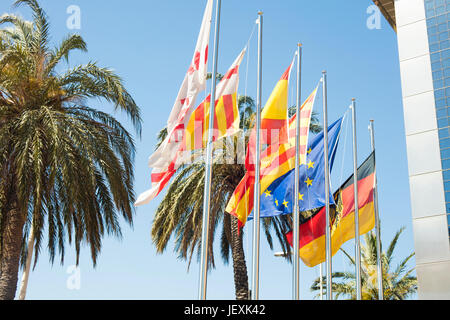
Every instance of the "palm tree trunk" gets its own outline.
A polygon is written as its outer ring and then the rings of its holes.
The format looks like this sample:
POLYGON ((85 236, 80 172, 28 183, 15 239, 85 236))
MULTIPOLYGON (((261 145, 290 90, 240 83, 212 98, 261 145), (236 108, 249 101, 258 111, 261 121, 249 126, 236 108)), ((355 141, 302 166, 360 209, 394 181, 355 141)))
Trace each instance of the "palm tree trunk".
POLYGON ((25 268, 23 272, 20 289, 19 292, 19 300, 25 300, 30 272, 34 246, 35 241, 34 230, 33 226, 31 226, 31 228, 28 240, 27 248, 27 252, 25 268))
POLYGON ((243 245, 243 240, 242 233, 239 233, 238 219, 231 215, 231 245, 233 264, 234 274, 235 290, 236 300, 248 300, 249 298, 248 278, 247 269, 244 252, 243 245))
POLYGON ((19 209, 16 206, 6 212, 5 226, 1 246, 2 250, 0 259, 0 300, 12 300, 14 299, 17 287, 21 250, 23 231, 25 220, 19 209))

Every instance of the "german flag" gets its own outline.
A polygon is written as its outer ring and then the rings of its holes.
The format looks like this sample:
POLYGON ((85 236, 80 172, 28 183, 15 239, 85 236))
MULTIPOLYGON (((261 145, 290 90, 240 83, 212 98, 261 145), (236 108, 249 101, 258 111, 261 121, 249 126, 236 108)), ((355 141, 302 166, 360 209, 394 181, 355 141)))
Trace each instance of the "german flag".
MULTIPOLYGON (((334 193, 335 205, 330 206, 331 232, 331 240, 332 256, 334 256, 343 244, 349 240, 355 238, 355 227, 354 220, 355 216, 354 181, 353 175, 334 193)), ((313 267, 325 261, 326 257, 325 229, 326 223, 326 212, 325 207, 302 213, 300 228, 300 257, 307 266, 313 267)), ((358 197, 359 219, 359 231, 360 235, 367 233, 375 227, 375 221, 374 206, 373 202, 375 178, 375 155, 374 151, 358 169, 358 197)), ((288 241, 292 247, 293 232, 289 231, 286 235, 288 241)))

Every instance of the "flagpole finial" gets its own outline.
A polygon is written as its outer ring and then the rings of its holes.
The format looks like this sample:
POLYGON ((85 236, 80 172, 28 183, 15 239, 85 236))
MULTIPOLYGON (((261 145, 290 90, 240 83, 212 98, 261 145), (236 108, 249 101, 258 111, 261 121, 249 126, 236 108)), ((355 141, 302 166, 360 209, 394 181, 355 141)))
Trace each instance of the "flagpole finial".
POLYGON ((326 74, 327 72, 328 71, 324 70, 323 69, 322 74, 326 74))
POLYGON ((356 98, 352 98, 353 103, 355 100, 356 102, 356 98))
POLYGON ((302 43, 298 43, 298 47, 302 47, 302 43))
POLYGON ((264 12, 260 11, 259 10, 258 15, 263 15, 263 13, 264 12))

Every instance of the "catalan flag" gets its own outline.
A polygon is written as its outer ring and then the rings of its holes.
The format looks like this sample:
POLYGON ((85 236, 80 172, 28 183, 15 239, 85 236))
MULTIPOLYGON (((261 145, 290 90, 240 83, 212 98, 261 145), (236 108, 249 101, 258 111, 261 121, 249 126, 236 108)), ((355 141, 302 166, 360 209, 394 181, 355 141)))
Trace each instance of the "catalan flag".
POLYGON ((178 93, 167 122, 167 136, 156 151, 149 157, 148 164, 152 170, 151 175, 151 188, 138 196, 135 206, 140 206, 148 203, 158 195, 165 187, 178 168, 176 163, 180 148, 182 145, 185 128, 191 114, 194 110, 197 97, 200 92, 205 89, 206 85, 207 72, 208 52, 211 25, 213 2, 212 0, 208 0, 204 12, 201 26, 192 60, 178 93))
MULTIPOLYGON (((289 125, 282 128, 280 132, 280 136, 285 138, 276 141, 261 153, 261 190, 266 190, 273 181, 295 168, 295 144, 296 122, 295 114, 289 121, 289 125)), ((255 173, 251 166, 247 171, 244 177, 236 188, 226 207, 227 212, 237 217, 241 226, 245 225, 247 218, 253 209, 255 173)), ((306 145, 308 138, 312 109, 314 105, 317 89, 317 87, 304 103, 301 108, 301 119, 300 138, 302 147, 300 148, 301 154, 300 163, 306 162, 306 145)))
MULTIPOLYGON (((239 67, 245 54, 246 50, 245 48, 239 55, 217 86, 216 93, 215 114, 214 119, 213 142, 221 138, 235 134, 239 131, 239 112, 237 104, 237 91, 239 83, 239 67)), ((195 110, 191 116, 186 127, 184 146, 184 151, 190 151, 205 148, 208 141, 208 136, 210 112, 210 107, 211 95, 209 95, 195 110)))
MULTIPOLYGON (((355 237, 355 228, 354 219, 355 209, 354 186, 354 176, 352 175, 334 194, 334 200, 335 204, 330 206, 331 234, 332 255, 334 256, 343 244, 347 241, 355 237)), ((326 209, 324 207, 308 212, 308 217, 303 216, 300 225, 300 256, 302 260, 307 266, 312 267, 317 265, 325 261, 325 220, 326 209)), ((358 195, 359 223, 360 235, 367 233, 375 227, 375 216, 373 198, 374 194, 375 172, 375 157, 373 152, 358 169, 358 195)), ((292 231, 286 234, 287 239, 292 247, 292 231)), ((302 216, 306 213, 302 211, 302 216)))

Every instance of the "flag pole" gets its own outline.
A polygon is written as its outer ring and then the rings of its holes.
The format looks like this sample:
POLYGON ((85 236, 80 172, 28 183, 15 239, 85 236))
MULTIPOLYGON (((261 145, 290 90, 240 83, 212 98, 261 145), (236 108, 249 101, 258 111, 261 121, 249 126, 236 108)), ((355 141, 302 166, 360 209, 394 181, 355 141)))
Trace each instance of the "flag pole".
POLYGON ((260 136, 261 122, 262 78, 262 35, 263 13, 258 11, 258 63, 257 90, 256 113, 256 152, 255 175, 254 202, 253 242, 252 263, 253 261, 252 268, 252 300, 259 300, 259 270, 260 248, 260 188, 261 190, 260 181, 260 163, 261 149, 260 136))
POLYGON ((323 276, 323 266, 322 262, 319 266, 319 270, 320 282, 319 289, 320 287, 320 300, 323 300, 323 280, 322 282, 323 276))
MULTIPOLYGON (((374 200, 375 222, 376 232, 377 254, 377 267, 378 289, 378 296, 379 300, 384 300, 383 283, 382 258, 381 260, 381 233, 379 215, 378 203, 377 182, 376 171, 375 169, 374 184, 374 200)), ((369 130, 371 135, 371 143, 372 151, 375 153, 374 125, 374 120, 370 120, 369 130)), ((376 161, 375 166, 376 168, 376 161)))
POLYGON ((208 263, 209 232, 210 208, 211 184, 212 173, 213 131, 215 108, 216 87, 217 81, 216 77, 217 73, 217 66, 219 42, 220 20, 221 0, 217 0, 216 12, 215 29, 214 47, 213 64, 212 83, 209 120, 209 125, 207 151, 205 165, 205 181, 203 205, 202 230, 201 247, 200 279, 199 280, 199 300, 206 300, 207 279, 208 263))
POLYGON ((354 213, 355 231, 355 262, 356 274, 355 272, 356 280, 356 300, 362 300, 361 289, 361 254, 359 226, 359 218, 358 183, 358 176, 357 153, 357 147, 356 124, 356 101, 353 97, 351 106, 352 112, 352 120, 353 142, 353 165, 354 187, 354 204, 355 209, 354 213))
POLYGON ((300 171, 299 167, 300 157, 300 136, 301 90, 301 73, 302 51, 302 44, 298 42, 297 61, 297 96, 296 119, 296 145, 295 168, 294 208, 293 227, 294 259, 293 264, 293 300, 299 300, 299 269, 300 265, 299 260, 299 243, 300 239, 299 230, 300 217, 299 198, 299 179, 300 171))
POLYGON ((327 102, 327 72, 323 70, 323 75, 322 79, 323 85, 323 111, 324 133, 324 153, 325 187, 325 197, 326 219, 325 228, 326 250, 326 275, 327 281, 326 294, 327 300, 332 300, 332 265, 331 242, 330 217, 330 205, 329 196, 330 192, 329 171, 329 161, 328 154, 329 156, 328 143, 328 125, 327 102))

